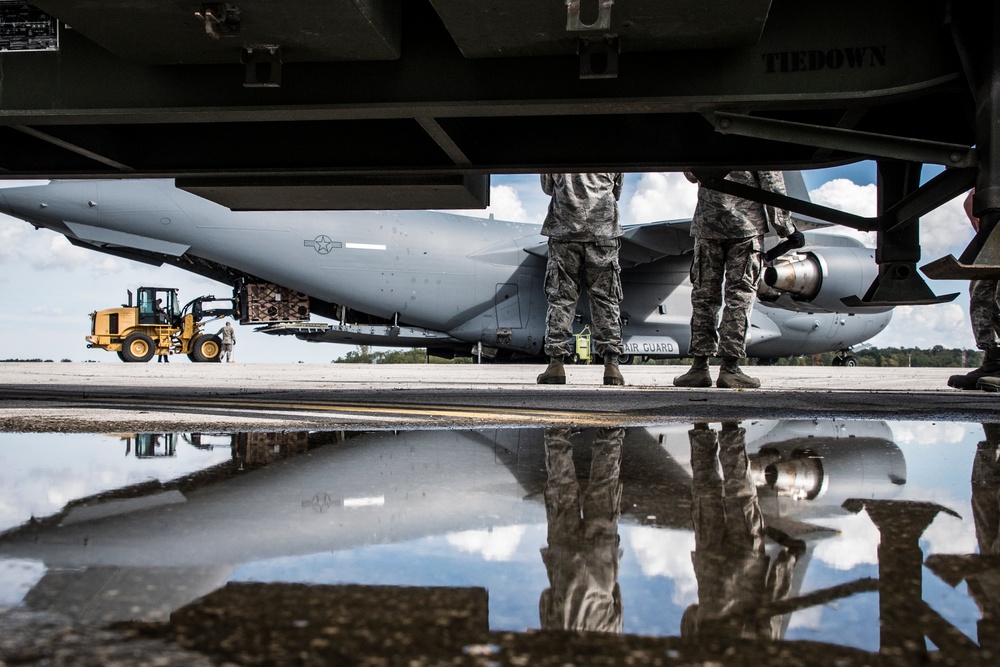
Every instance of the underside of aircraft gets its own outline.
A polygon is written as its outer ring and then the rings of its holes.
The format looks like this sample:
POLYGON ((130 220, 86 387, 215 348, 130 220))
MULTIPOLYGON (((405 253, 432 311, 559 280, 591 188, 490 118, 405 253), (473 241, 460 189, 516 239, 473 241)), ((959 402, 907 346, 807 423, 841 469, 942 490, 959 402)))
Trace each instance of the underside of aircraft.
POLYGON ((1000 74, 1000 7, 990 0, 901 0, 806 3, 795 0, 552 0, 366 0, 304 0, 293 5, 267 0, 192 5, 186 2, 122 3, 112 11, 86 0, 41 0, 0 5, 7 32, 1 44, 0 178, 175 178, 179 187, 235 210, 468 208, 487 204, 489 174, 582 171, 700 171, 705 185, 764 201, 767 194, 726 184, 718 175, 726 169, 809 169, 872 159, 878 161, 879 214, 868 219, 785 198, 768 199, 784 208, 877 234, 878 275, 858 299, 868 305, 941 303, 918 271, 920 217, 975 185, 980 231, 959 259, 943 258, 923 268, 934 279, 1000 276, 1000 158, 1000 74), (941 174, 921 185, 924 165, 943 167, 941 174))

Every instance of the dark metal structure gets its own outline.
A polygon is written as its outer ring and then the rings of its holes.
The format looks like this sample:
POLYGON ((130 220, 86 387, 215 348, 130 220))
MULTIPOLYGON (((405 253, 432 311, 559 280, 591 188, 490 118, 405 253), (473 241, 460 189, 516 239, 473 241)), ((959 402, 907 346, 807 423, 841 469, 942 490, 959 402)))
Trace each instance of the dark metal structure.
POLYGON ((1000 240, 992 237, 1000 211, 1000 108, 1000 11, 993 0, 670 0, 258 0, 206 3, 183 0, 36 0, 31 4, 1 0, 0 13, 0 178, 174 177, 181 187, 236 209, 409 208, 482 206, 488 200, 488 174, 596 170, 701 170, 709 187, 727 187, 718 176, 725 168, 811 168, 873 158, 879 163, 879 216, 865 220, 808 206, 808 213, 878 233, 880 277, 864 299, 892 303, 931 303, 937 300, 918 275, 918 217, 975 184, 982 230, 962 258, 934 263, 934 277, 1000 274, 1000 240), (925 163, 948 168, 920 188, 920 170, 925 163))

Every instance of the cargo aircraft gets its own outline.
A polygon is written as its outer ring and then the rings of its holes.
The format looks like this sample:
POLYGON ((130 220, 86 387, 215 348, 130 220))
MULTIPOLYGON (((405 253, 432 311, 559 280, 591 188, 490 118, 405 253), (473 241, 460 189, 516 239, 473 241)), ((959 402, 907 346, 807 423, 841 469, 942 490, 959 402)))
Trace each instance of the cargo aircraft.
MULTIPOLYGON (((543 358, 546 301, 543 290, 547 245, 538 225, 432 211, 235 211, 175 187, 174 180, 67 180, 0 190, 0 211, 64 235, 77 246, 153 265, 169 264, 230 285, 271 283, 307 296, 311 311, 333 322, 269 321, 259 330, 315 342, 394 347, 421 347, 437 357, 474 356, 490 361, 526 361, 543 358)), ((796 215, 796 225, 807 235, 806 247, 775 259, 766 270, 748 335, 748 356, 762 360, 838 350, 837 365, 855 365, 848 351, 882 331, 891 319, 891 306, 858 301, 879 273, 872 250, 853 238, 829 232, 826 223, 796 215)), ((685 357, 689 349, 691 236, 689 219, 626 225, 620 253, 624 294, 621 306, 625 363, 645 357, 685 357)), ((785 173, 790 196, 808 199, 800 172, 785 173)), ((587 303, 579 308, 577 332, 585 335, 590 321, 587 303)), ((764 245, 772 249, 779 239, 772 237, 764 245)))

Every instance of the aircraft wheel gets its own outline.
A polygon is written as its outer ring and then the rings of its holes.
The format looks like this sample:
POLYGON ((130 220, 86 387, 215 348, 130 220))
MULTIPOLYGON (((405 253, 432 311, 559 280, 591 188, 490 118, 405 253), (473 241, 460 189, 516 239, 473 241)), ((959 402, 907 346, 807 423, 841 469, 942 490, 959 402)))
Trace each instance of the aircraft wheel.
POLYGON ((627 354, 623 354, 618 357, 618 361, 620 365, 629 365, 633 364, 634 360, 633 355, 627 354))
POLYGON ((195 362, 221 362, 221 340, 217 335, 203 334, 195 338, 192 345, 192 350, 189 356, 195 362))
POLYGON ((124 341, 121 356, 124 361, 129 362, 148 362, 153 356, 155 352, 155 346, 152 338, 144 333, 139 332, 129 335, 124 341))
POLYGON ((834 357, 832 360, 832 366, 838 367, 844 365, 844 359, 841 357, 834 357))
POLYGON ((858 366, 858 359, 853 356, 847 356, 843 361, 843 365, 849 367, 854 367, 858 366))

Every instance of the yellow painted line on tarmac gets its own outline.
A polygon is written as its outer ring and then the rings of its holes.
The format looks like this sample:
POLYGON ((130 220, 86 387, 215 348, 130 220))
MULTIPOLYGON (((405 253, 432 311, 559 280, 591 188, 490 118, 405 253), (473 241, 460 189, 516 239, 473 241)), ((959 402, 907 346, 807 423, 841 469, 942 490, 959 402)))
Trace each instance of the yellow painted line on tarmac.
POLYGON ((323 403, 243 402, 215 400, 179 402, 184 404, 207 405, 245 409, 264 408, 275 410, 290 410, 355 413, 370 414, 421 416, 429 418, 439 417, 451 417, 474 418, 484 421, 488 420, 521 421, 528 419, 541 422, 549 422, 553 421, 594 424, 618 423, 622 419, 616 415, 601 415, 590 412, 552 411, 529 409, 499 408, 488 410, 476 407, 416 405, 401 406, 395 405, 378 406, 355 403, 323 403))
POLYGON ((332 413, 336 412, 374 415, 423 417, 428 419, 437 418, 462 418, 480 421, 563 423, 594 425, 621 424, 621 415, 595 413, 591 411, 553 411, 538 409, 497 408, 485 409, 478 407, 419 405, 388 405, 381 406, 362 403, 251 401, 203 398, 180 399, 137 397, 132 399, 112 396, 75 397, 59 397, 61 401, 83 402, 99 404, 132 404, 144 407, 158 406, 179 408, 188 407, 226 408, 244 411, 259 409, 269 411, 283 410, 332 413))

